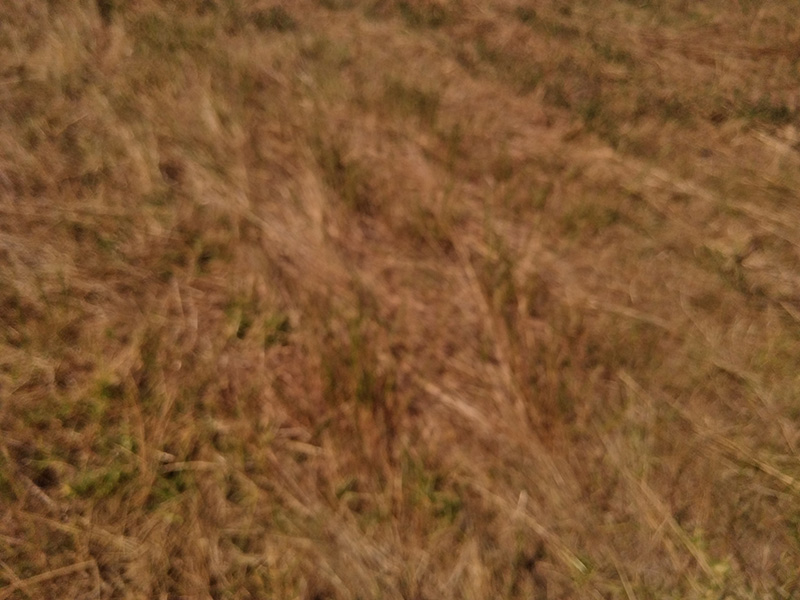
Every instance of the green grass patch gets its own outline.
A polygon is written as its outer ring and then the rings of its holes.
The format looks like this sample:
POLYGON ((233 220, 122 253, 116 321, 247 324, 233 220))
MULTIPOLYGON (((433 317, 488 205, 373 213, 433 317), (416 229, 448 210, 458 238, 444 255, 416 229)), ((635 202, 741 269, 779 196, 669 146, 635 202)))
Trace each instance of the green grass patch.
POLYGON ((777 102, 768 96, 763 96, 755 102, 739 100, 736 104, 736 115, 749 120, 758 121, 774 126, 782 126, 797 121, 798 117, 798 110, 790 107, 785 103, 778 101, 777 102))
POLYGON ((280 313, 275 313, 265 318, 264 325, 264 347, 267 348, 274 346, 282 346, 288 344, 289 340, 289 336, 292 330, 289 318, 286 314, 280 313))
POLYGON ((151 489, 147 499, 145 507, 147 511, 153 511, 157 509, 161 506, 176 499, 186 492, 195 487, 195 481, 193 473, 187 470, 175 471, 161 474, 156 480, 151 489))
POLYGON ((404 452, 401 467, 403 487, 412 504, 429 512, 431 516, 447 525, 453 524, 465 506, 461 493, 447 482, 446 478, 438 472, 430 470, 423 461, 414 457, 410 453, 404 452))
POLYGON ((130 465, 122 463, 86 471, 78 475, 69 485, 70 493, 84 499, 100 500, 109 498, 120 493, 123 487, 134 479, 136 475, 136 469, 130 465))

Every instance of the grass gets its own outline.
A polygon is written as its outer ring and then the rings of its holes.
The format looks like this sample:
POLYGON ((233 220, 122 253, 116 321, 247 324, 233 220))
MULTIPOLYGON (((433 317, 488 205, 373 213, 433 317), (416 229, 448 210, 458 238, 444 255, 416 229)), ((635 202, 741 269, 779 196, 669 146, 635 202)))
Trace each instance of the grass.
POLYGON ((800 427, 798 362, 800 329, 797 27, 793 2, 704 3, 689 10, 680 2, 466 2, 345 0, 176 3, 168 12, 153 2, 10 3, 1 21, 0 123, 0 598, 94 597, 333 598, 792 598, 800 594, 800 427))

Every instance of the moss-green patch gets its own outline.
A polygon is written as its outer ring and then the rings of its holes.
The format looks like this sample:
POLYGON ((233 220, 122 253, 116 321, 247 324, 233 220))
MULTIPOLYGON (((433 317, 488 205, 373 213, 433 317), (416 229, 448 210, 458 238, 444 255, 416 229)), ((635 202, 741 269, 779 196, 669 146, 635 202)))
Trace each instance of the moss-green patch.
POLYGON ((456 487, 448 483, 444 476, 426 467, 423 461, 405 452, 402 459, 401 468, 403 488, 412 504, 429 512, 435 519, 444 521, 446 525, 452 524, 460 514, 464 506, 462 495, 456 487))
POLYGON ((58 412, 62 425, 76 431, 82 431, 88 427, 92 426, 96 426, 107 422, 107 417, 111 403, 110 399, 97 395, 91 395, 74 402, 64 402, 64 409, 58 412))
POLYGON ((119 493, 125 485, 134 479, 136 475, 136 467, 122 462, 120 463, 85 471, 76 476, 68 485, 69 492, 81 498, 99 500, 111 497, 119 493))
POLYGON ((177 498, 195 486, 195 480, 191 471, 175 471, 161 474, 156 480, 151 489, 146 502, 146 510, 151 511, 155 510, 162 505, 177 498))
POLYGON ((238 298, 231 301, 226 308, 225 312, 230 324, 234 336, 239 339, 244 339, 257 317, 257 308, 251 299, 246 299, 238 298))
POLYGON ((336 486, 335 495, 337 499, 341 499, 348 494, 355 493, 358 491, 359 486, 359 482, 357 477, 349 477, 342 482, 336 486))
POLYGON ((279 311, 274 311, 272 307, 256 294, 251 292, 232 296, 225 309, 229 330, 233 336, 240 340, 250 337, 263 343, 263 347, 267 348, 277 345, 287 345, 291 331, 291 323, 288 315, 279 311))
POLYGON ((281 313, 276 313, 266 317, 264 324, 264 347, 266 348, 277 345, 286 345, 289 340, 289 335, 291 332, 291 324, 288 316, 281 313))
POLYGON ((25 425, 40 430, 46 430, 51 427, 56 426, 61 420, 69 415, 70 411, 68 404, 64 402, 54 394, 49 394, 36 401, 14 406, 15 412, 25 425))

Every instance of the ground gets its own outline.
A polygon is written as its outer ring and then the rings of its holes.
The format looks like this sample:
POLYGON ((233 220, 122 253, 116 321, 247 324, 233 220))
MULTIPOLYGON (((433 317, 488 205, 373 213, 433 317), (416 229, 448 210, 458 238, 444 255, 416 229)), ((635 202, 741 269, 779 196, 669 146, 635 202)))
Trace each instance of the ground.
POLYGON ((5 0, 0 15, 0 598, 552 599, 571 598, 779 599, 800 596, 800 25, 795 1, 471 0, 172 0, 5 0))

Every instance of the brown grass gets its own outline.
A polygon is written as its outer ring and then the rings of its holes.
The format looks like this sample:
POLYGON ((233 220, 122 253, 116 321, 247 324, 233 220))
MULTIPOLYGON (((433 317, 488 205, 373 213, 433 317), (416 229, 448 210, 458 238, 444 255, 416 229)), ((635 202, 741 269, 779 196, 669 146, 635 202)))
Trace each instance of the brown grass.
POLYGON ((343 0, 158 2, 152 0, 12 1, 0 13, 0 598, 622 598, 774 599, 800 596, 800 31, 794 1, 728 2, 343 0))

